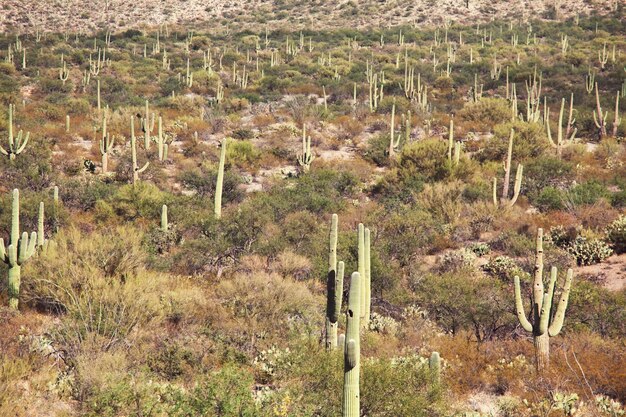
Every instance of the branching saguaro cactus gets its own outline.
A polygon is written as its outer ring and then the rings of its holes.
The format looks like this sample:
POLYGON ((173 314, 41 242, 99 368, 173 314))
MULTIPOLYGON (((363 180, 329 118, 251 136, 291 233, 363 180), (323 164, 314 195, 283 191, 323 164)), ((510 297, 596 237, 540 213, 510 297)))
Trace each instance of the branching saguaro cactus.
POLYGON ((21 280, 21 265, 25 262, 35 253, 37 240, 37 232, 32 232, 30 236, 25 231, 20 238, 19 223, 19 191, 14 189, 12 195, 12 217, 10 237, 6 247, 3 239, 0 237, 0 259, 9 266, 8 277, 8 285, 9 307, 14 309, 18 309, 20 284, 21 280))
POLYGON ((552 267, 547 293, 544 293, 543 272, 543 230, 538 228, 536 246, 536 261, 534 271, 532 305, 532 324, 528 319, 525 313, 521 296, 520 281, 518 276, 514 277, 516 311, 520 323, 523 329, 533 334, 537 372, 540 373, 549 366, 549 339, 559 334, 563 324, 573 277, 573 271, 568 269, 565 283, 555 314, 552 310, 555 286, 558 274, 556 267, 552 267))
POLYGON ((220 157, 218 169, 216 187, 214 205, 214 214, 217 219, 221 218, 221 211, 224 175, 224 171, 226 155, 227 139, 225 138, 221 143, 220 157))
POLYGON ((336 252, 337 248, 338 228, 338 215, 333 213, 331 221, 329 252, 329 268, 327 278, 327 297, 326 320, 326 328, 325 332, 326 338, 326 350, 332 350, 337 348, 337 340, 338 320, 342 302, 344 273, 344 262, 337 263, 337 257, 336 252))
POLYGON ((303 172, 305 173, 309 171, 312 162, 315 158, 311 151, 311 137, 306 135, 306 128, 303 124, 302 147, 302 153, 297 157, 298 163, 302 168, 303 172))
POLYGON ((552 137, 550 125, 549 120, 546 121, 546 125, 547 135, 550 142, 553 147, 556 148, 557 156, 560 160, 562 153, 562 148, 570 144, 574 141, 577 131, 578 130, 574 128, 572 135, 568 137, 570 129, 573 123, 572 118, 572 111, 573 93, 572 96, 572 100, 570 103, 570 108, 569 117, 567 125, 567 130, 564 138, 563 121, 565 105, 565 98, 562 98, 557 129, 557 133, 556 142, 552 137))
POLYGON ((132 115, 130 119, 131 141, 131 148, 132 170, 133 171, 132 184, 135 185, 139 180, 139 174, 145 171, 149 165, 149 161, 146 162, 142 168, 139 168, 137 161, 136 139, 134 129, 134 118, 132 115))
POLYGON ((161 115, 158 118, 158 136, 154 139, 157 145, 158 153, 158 157, 161 162, 167 159, 169 147, 163 131, 163 121, 161 115))
MULTIPOLYGON (((503 188, 503 194, 501 200, 502 205, 506 207, 512 207, 518 199, 521 188, 521 185, 523 173, 523 165, 518 163, 516 174, 513 197, 509 200, 509 188, 511 165, 514 134, 514 129, 511 129, 507 155, 507 159, 505 163, 505 174, 503 188)), ((493 181, 493 202, 496 207, 499 205, 497 194, 497 180, 494 176, 493 181)))
POLYGON ((596 81, 595 86, 596 108, 593 112, 593 116, 594 122, 598 130, 599 139, 601 139, 607 135, 606 125, 606 121, 608 113, 608 111, 603 113, 601 105, 598 87, 598 83, 596 81))
POLYGON ((346 313, 347 320, 345 341, 344 346, 344 377, 343 394, 342 417, 360 417, 360 337, 361 293, 362 285, 360 281, 360 273, 354 272, 351 277, 348 305, 346 313))
POLYGON ((108 156, 110 152, 114 145, 114 138, 108 134, 107 130, 107 126, 106 117, 103 117, 102 128, 102 138, 100 142, 100 152, 102 156, 102 173, 105 174, 108 172, 108 156))
POLYGON ((9 104, 8 137, 8 149, 3 148, 0 144, 0 153, 6 156, 8 156, 11 161, 24 150, 29 140, 30 132, 24 134, 22 130, 19 131, 16 137, 14 137, 13 132, 13 117, 14 105, 9 104))

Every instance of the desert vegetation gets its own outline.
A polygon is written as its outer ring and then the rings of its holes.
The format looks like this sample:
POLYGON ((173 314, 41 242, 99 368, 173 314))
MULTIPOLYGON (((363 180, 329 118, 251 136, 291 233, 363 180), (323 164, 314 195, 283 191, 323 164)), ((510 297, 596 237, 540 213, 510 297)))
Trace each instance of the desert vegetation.
MULTIPOLYGON (((224 13, 211 31, 192 21, 149 26, 82 24, 63 30, 42 20, 36 24, 5 23, 0 43, 0 276, 0 416, 412 416, 499 417, 626 416, 626 123, 626 29, 623 4, 606 1, 599 10, 576 13, 559 3, 531 16, 505 14, 494 19, 399 19, 382 26, 350 24, 349 11, 333 26, 326 21, 293 30, 279 23, 295 5, 289 2, 276 2, 270 15, 264 7, 236 18, 224 13)), ((377 5, 381 19, 404 4, 377 5)), ((10 1, 2 11, 14 17, 21 14, 10 1)), ((363 13, 357 2, 339 3, 344 8, 363 13)), ((472 0, 453 6, 478 12, 472 0)), ((122 17, 114 3, 107 2, 107 13, 122 17)))

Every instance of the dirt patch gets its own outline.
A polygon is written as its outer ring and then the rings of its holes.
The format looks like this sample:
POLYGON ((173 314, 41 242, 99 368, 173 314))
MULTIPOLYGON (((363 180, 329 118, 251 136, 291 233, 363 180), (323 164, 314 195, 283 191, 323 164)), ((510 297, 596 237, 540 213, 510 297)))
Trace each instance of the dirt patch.
POLYGON ((605 288, 612 291, 620 291, 626 288, 626 254, 615 255, 608 258, 602 263, 593 265, 574 268, 575 276, 584 277, 592 281, 597 282, 605 288))

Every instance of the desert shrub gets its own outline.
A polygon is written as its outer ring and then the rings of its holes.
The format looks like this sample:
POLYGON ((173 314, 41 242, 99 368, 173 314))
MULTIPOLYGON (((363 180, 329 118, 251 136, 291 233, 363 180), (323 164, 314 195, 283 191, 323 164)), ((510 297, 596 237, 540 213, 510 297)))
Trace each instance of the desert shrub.
POLYGON ((546 187, 540 191, 534 202, 540 210, 544 211, 555 210, 562 210, 565 206, 564 200, 565 196, 563 192, 559 189, 554 187, 546 187))
MULTIPOLYGON (((217 169, 211 170, 204 168, 193 170, 187 170, 181 173, 179 178, 182 184, 187 188, 194 191, 202 197, 212 198, 214 196, 217 180, 217 169)), ((243 193, 238 187, 242 181, 240 176, 229 170, 224 172, 222 204, 227 204, 240 201, 243 197, 243 193)))
POLYGON ((388 316, 384 316, 373 311, 370 316, 370 320, 368 324, 370 330, 379 333, 391 335, 395 335, 399 328, 399 323, 392 317, 388 316))
POLYGON ((260 157, 260 151, 255 147, 253 143, 247 140, 241 141, 231 141, 228 143, 226 160, 238 166, 246 166, 256 163, 260 157))
MULTIPOLYGON (((31 138, 24 151, 20 154, 12 161, 3 155, 0 155, 0 182, 4 184, 10 184, 10 188, 26 189, 39 191, 50 186, 54 178, 54 174, 51 163, 51 151, 49 146, 43 141, 34 138, 31 132, 31 138)), ((6 148, 6 143, 2 142, 2 146, 6 148)), ((2 141, 6 140, 3 136, 2 141)))
POLYGON ((626 190, 621 190, 617 192, 616 192, 611 195, 611 205, 616 208, 622 208, 626 207, 626 190))
POLYGON ((370 138, 367 143, 367 147, 363 155, 365 159, 374 163, 379 166, 385 166, 389 164, 389 153, 390 135, 388 134, 382 133, 377 135, 370 138))
POLYGON ((539 156, 548 148, 548 141, 543 127, 539 124, 516 121, 517 122, 498 125, 495 128, 494 136, 488 141, 479 157, 483 160, 496 161, 505 160, 508 150, 508 146, 511 128, 515 131, 513 143, 512 160, 514 165, 539 156))
POLYGON ((595 238, 588 238, 584 236, 577 236, 570 244, 567 249, 576 259, 578 265, 592 265, 601 262, 613 253, 612 249, 602 240, 595 238))
POLYGON ((162 205, 166 202, 166 195, 155 186, 145 182, 140 182, 135 185, 125 185, 119 188, 117 192, 109 198, 109 202, 117 214, 126 220, 134 220, 141 217, 151 219, 160 218, 162 205))
POLYGON ((417 285, 416 291, 417 301, 428 313, 430 318, 436 322, 447 333, 456 334, 462 331, 469 331, 480 341, 491 339, 505 335, 516 326, 515 319, 508 306, 512 304, 512 294, 509 290, 509 286, 498 280, 477 276, 473 273, 462 273, 457 271, 440 275, 430 275, 421 280, 417 285))
POLYGON ((626 252, 626 216, 622 215, 608 226, 605 231, 608 241, 615 252, 619 254, 626 252))
POLYGON ((586 205, 590 205, 595 203, 602 198, 608 198, 608 192, 605 186, 597 181, 592 180, 581 184, 576 185, 568 190, 565 195, 566 201, 571 205, 575 206, 586 205))
POLYGON ((500 99, 486 98, 474 103, 469 103, 459 112, 459 116, 464 120, 473 122, 482 127, 492 128, 495 124, 503 123, 509 120, 511 116, 510 106, 506 100, 500 99))
POLYGON ((626 292, 622 291, 617 292, 609 290, 580 277, 575 277, 569 300, 566 318, 568 325, 572 332, 580 333, 583 329, 599 333, 602 337, 623 338, 626 334, 626 292))
POLYGON ((107 200, 112 195, 116 192, 116 187, 110 185, 102 181, 99 178, 89 177, 77 179, 71 179, 59 184, 60 199, 66 207, 82 211, 93 209, 97 201, 107 200))
POLYGON ((405 146, 400 154, 398 169, 398 176, 400 180, 405 181, 409 178, 423 178, 429 181, 438 181, 444 179, 450 175, 450 167, 447 160, 447 145, 444 141, 437 139, 426 139, 421 141, 412 143, 405 146))

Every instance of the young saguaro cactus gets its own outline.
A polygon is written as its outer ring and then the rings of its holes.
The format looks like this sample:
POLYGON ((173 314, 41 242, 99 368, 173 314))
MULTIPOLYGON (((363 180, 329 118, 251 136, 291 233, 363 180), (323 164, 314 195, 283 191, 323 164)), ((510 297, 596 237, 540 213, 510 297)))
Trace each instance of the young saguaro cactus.
POLYGON ((161 231, 163 232, 167 232, 169 228, 168 217, 168 208, 166 204, 162 205, 161 220, 161 231))
POLYGON ((344 377, 343 394, 342 417, 359 417, 360 413, 360 339, 361 291, 362 287, 360 273, 354 272, 351 277, 350 288, 348 302, 348 308, 346 312, 347 321, 344 348, 344 377))
POLYGON ((536 260, 534 270, 532 305, 532 323, 528 319, 525 312, 521 296, 520 281, 518 276, 514 277, 516 311, 520 323, 523 329, 533 334, 537 372, 540 373, 549 366, 549 342, 550 338, 558 335, 562 329, 570 291, 573 275, 572 269, 568 269, 565 284, 563 288, 556 312, 552 311, 555 284, 558 276, 556 267, 552 267, 547 293, 544 293, 543 272, 543 231, 540 227, 537 232, 536 249, 536 260))
POLYGON ((337 254, 336 256, 338 233, 338 218, 337 214, 333 214, 331 220, 329 251, 329 267, 327 277, 327 297, 326 320, 326 328, 325 332, 326 338, 326 350, 332 350, 337 348, 337 336, 339 313, 341 310, 343 291, 344 269, 344 262, 337 262, 337 254))
POLYGON ((30 132, 24 134, 22 130, 19 131, 16 137, 14 137, 13 132, 13 117, 14 105, 9 104, 8 137, 8 149, 3 148, 0 144, 0 153, 6 156, 8 156, 11 161, 24 150, 29 140, 30 132))
POLYGON ((18 309, 20 284, 21 280, 21 265, 29 259, 35 252, 37 240, 37 232, 32 232, 30 236, 25 231, 20 238, 19 223, 19 191, 14 189, 12 195, 12 217, 10 237, 6 247, 3 239, 0 237, 0 259, 9 266, 8 277, 8 285, 9 307, 14 309, 18 309))

